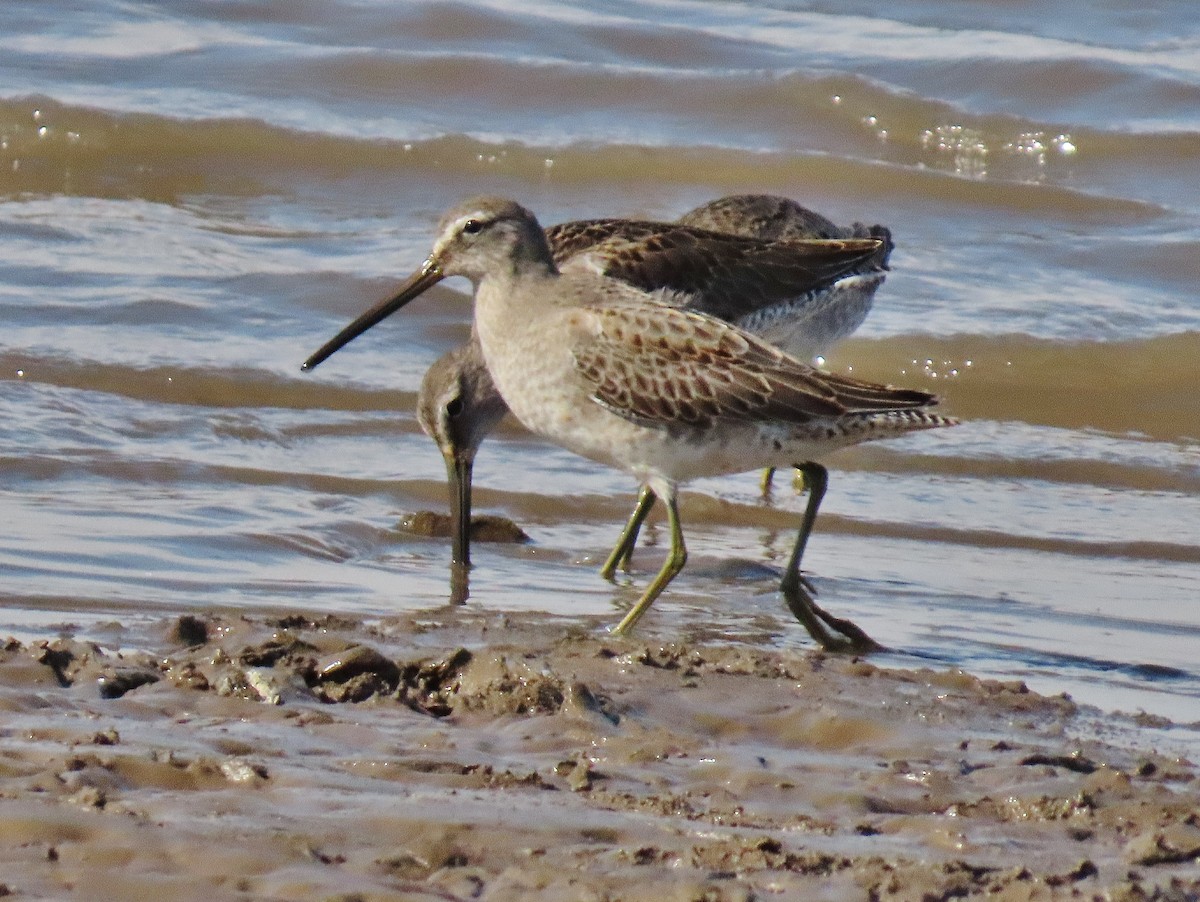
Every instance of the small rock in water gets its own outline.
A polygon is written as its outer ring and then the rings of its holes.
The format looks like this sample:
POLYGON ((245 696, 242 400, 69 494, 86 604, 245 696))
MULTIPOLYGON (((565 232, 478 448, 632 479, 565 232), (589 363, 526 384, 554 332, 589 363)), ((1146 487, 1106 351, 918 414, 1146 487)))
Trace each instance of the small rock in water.
POLYGON ((482 515, 471 519, 471 537, 473 541, 518 544, 524 544, 530 541, 529 536, 514 522, 508 518, 492 515, 482 515))
MULTIPOLYGON (((530 541, 529 536, 513 521, 504 517, 493 515, 472 516, 470 540, 477 542, 524 544, 530 541)), ((449 538, 453 527, 451 519, 449 515, 431 511, 420 511, 405 517, 398 523, 397 528, 407 533, 430 538, 449 538)))

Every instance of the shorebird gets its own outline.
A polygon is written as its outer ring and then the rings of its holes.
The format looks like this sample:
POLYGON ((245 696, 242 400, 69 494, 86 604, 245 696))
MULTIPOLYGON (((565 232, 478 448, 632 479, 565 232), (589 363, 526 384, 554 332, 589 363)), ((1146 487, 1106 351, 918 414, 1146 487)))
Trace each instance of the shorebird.
MULTIPOLYGON (((870 311, 876 290, 881 284, 894 243, 889 229, 881 224, 869 226, 856 222, 850 227, 839 227, 826 217, 784 196, 757 194, 744 194, 721 197, 692 209, 677 220, 681 224, 720 232, 774 241, 858 238, 876 238, 882 243, 872 268, 837 280, 808 294, 803 304, 790 304, 780 316, 770 306, 761 313, 751 313, 734 320, 739 326, 757 334, 796 357, 806 361, 825 351, 830 345, 856 331, 870 311)), ((828 476, 814 462, 808 462, 797 469, 812 501, 820 502, 828 476)), ((766 468, 760 483, 765 496, 769 491, 775 468, 766 468)))
MULTIPOLYGON (((855 329, 869 311, 875 290, 883 282, 892 245, 890 233, 883 225, 842 228, 792 200, 770 195, 732 195, 697 207, 673 223, 620 219, 577 220, 544 230, 558 268, 592 270, 647 289, 672 289, 674 303, 721 316, 762 335, 798 356, 809 357, 855 329), (874 239, 844 246, 811 240, 836 237, 874 239), (721 227, 720 235, 705 225, 721 227)), ((418 397, 418 420, 443 453, 450 491, 452 536, 451 602, 464 602, 469 592, 472 468, 478 447, 506 410, 485 366, 475 334, 465 345, 444 354, 425 374, 418 397)), ((656 501, 653 492, 643 489, 614 552, 605 562, 600 574, 611 580, 618 566, 628 567, 639 528, 656 501)), ((797 468, 810 493, 805 522, 812 524, 823 495, 828 475, 813 461, 797 468)), ((349 339, 350 326, 305 362, 308 370, 349 339)), ((764 494, 769 488, 771 470, 763 478, 764 494)))
MULTIPOLYGON (((847 445, 955 423, 929 410, 937 398, 927 392, 894 388, 819 371, 736 326, 715 317, 671 305, 672 293, 647 291, 586 268, 558 269, 546 236, 533 214, 512 200, 484 197, 462 203, 443 216, 431 253, 394 296, 368 310, 308 360, 308 369, 448 275, 467 277, 475 287, 475 329, 486 367, 507 406, 527 429, 585 457, 627 470, 666 506, 672 546, 660 571, 613 632, 629 632, 684 565, 687 557, 677 503, 678 486, 691 479, 809 461, 847 445)), ((798 567, 807 533, 803 527, 780 586, 790 609, 825 648, 867 651, 880 647, 854 625, 821 611, 806 589, 798 567)), ((877 252, 877 240, 849 239, 832 243, 851 255, 877 252)), ((771 277, 768 256, 751 270, 760 281, 771 277)))
MULTIPOLYGON (((876 239, 881 243, 869 266, 842 276, 809 292, 802 301, 782 306, 768 303, 761 310, 749 311, 731 320, 742 328, 755 333, 794 356, 806 361, 857 329, 870 311, 876 289, 882 284, 894 244, 889 228, 879 224, 868 226, 857 222, 849 227, 840 227, 822 215, 788 198, 774 195, 744 194, 723 197, 699 206, 679 217, 678 223, 693 227, 776 242, 845 239, 876 239)), ((698 308, 705 312, 721 314, 701 303, 698 308)))
MULTIPOLYGON (((875 291, 884 279, 893 242, 884 225, 840 227, 787 197, 749 194, 724 197, 689 211, 674 224, 618 219, 572 221, 545 229, 556 265, 561 269, 588 268, 647 289, 672 289, 686 294, 685 306, 725 317, 802 358, 810 357, 856 329, 869 310, 875 291), (743 258, 752 253, 762 257, 765 248, 702 233, 697 229, 776 242, 770 280, 749 279, 743 258), (880 242, 868 257, 847 256, 842 248, 813 244, 811 239, 874 238, 880 242)), ((451 502, 452 546, 452 601, 466 598, 470 551, 471 474, 478 447, 507 411, 485 367, 475 335, 468 342, 440 357, 425 374, 418 396, 418 418, 423 430, 437 443, 446 463, 451 502)), ((810 492, 810 504, 819 505, 824 478, 811 462, 799 469, 810 492)), ((653 495, 643 492, 629 522, 633 537, 655 501, 653 495)), ((630 541, 620 562, 610 557, 601 572, 610 579, 619 563, 627 566, 633 545, 630 541)), ((305 367, 315 366, 324 357, 318 351, 305 367)), ((763 476, 764 493, 769 487, 770 469, 763 476)))

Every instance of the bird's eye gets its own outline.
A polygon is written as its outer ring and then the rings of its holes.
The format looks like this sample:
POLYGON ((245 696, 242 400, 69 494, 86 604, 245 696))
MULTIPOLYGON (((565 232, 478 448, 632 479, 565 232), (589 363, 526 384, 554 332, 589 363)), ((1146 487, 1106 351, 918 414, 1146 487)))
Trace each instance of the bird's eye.
POLYGON ((452 419, 457 417, 463 412, 464 404, 461 398, 456 397, 450 400, 445 406, 445 410, 448 417, 452 419))
POLYGON ((467 219, 462 226, 462 232, 468 234, 476 234, 483 230, 483 222, 477 219, 467 219))

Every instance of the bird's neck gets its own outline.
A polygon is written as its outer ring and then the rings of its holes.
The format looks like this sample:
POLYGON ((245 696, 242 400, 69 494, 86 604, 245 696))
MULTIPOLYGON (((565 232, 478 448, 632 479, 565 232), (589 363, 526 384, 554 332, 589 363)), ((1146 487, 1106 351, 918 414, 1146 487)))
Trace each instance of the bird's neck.
POLYGON ((493 304, 504 306, 515 304, 522 305, 542 297, 546 293, 531 291, 528 286, 548 283, 559 278, 560 274, 550 257, 516 255, 505 260, 503 264, 490 267, 475 283, 477 297, 488 296, 493 304))
POLYGON ((495 267, 476 285, 474 324, 489 370, 496 376, 494 367, 498 359, 511 356, 519 359, 525 352, 522 346, 540 331, 540 324, 554 306, 554 283, 561 277, 552 266, 528 266, 516 268, 495 267))

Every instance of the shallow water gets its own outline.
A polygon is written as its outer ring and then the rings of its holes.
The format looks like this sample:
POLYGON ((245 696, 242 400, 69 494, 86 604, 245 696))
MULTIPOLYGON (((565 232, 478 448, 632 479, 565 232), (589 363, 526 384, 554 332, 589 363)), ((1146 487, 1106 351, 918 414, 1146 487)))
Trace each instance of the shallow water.
MULTIPOLYGON (((450 282, 305 376, 297 368, 308 354, 421 260, 442 209, 479 191, 516 196, 547 222, 609 214, 669 218, 720 194, 757 190, 790 195, 840 222, 885 222, 897 238, 892 271, 860 333, 826 355, 831 369, 938 390, 962 427, 840 453, 806 563, 826 605, 897 650, 885 662, 939 661, 1113 708, 1200 722, 1200 394, 1200 183, 1200 28, 1183 2, 1135 11, 1089 3, 1087 41, 1078 36, 1079 5, 943 4, 774 3, 165 4, 11 2, 0 8, 0 500, 9 528, 0 533, 0 632, 28 638, 190 609, 304 609, 376 615, 442 603, 449 547, 396 528, 404 514, 445 507, 442 460, 414 422, 415 391, 426 365, 466 333, 465 285, 450 282)), ((477 509, 520 522, 532 544, 478 546, 472 605, 616 617, 654 571, 662 545, 637 552, 635 572, 615 589, 594 574, 634 496, 631 482, 506 426, 477 461, 477 509)), ((803 504, 779 475, 770 506, 759 503, 756 474, 697 482, 683 497, 691 562, 641 628, 664 637, 700 628, 746 638, 807 646, 773 591, 803 504)))

